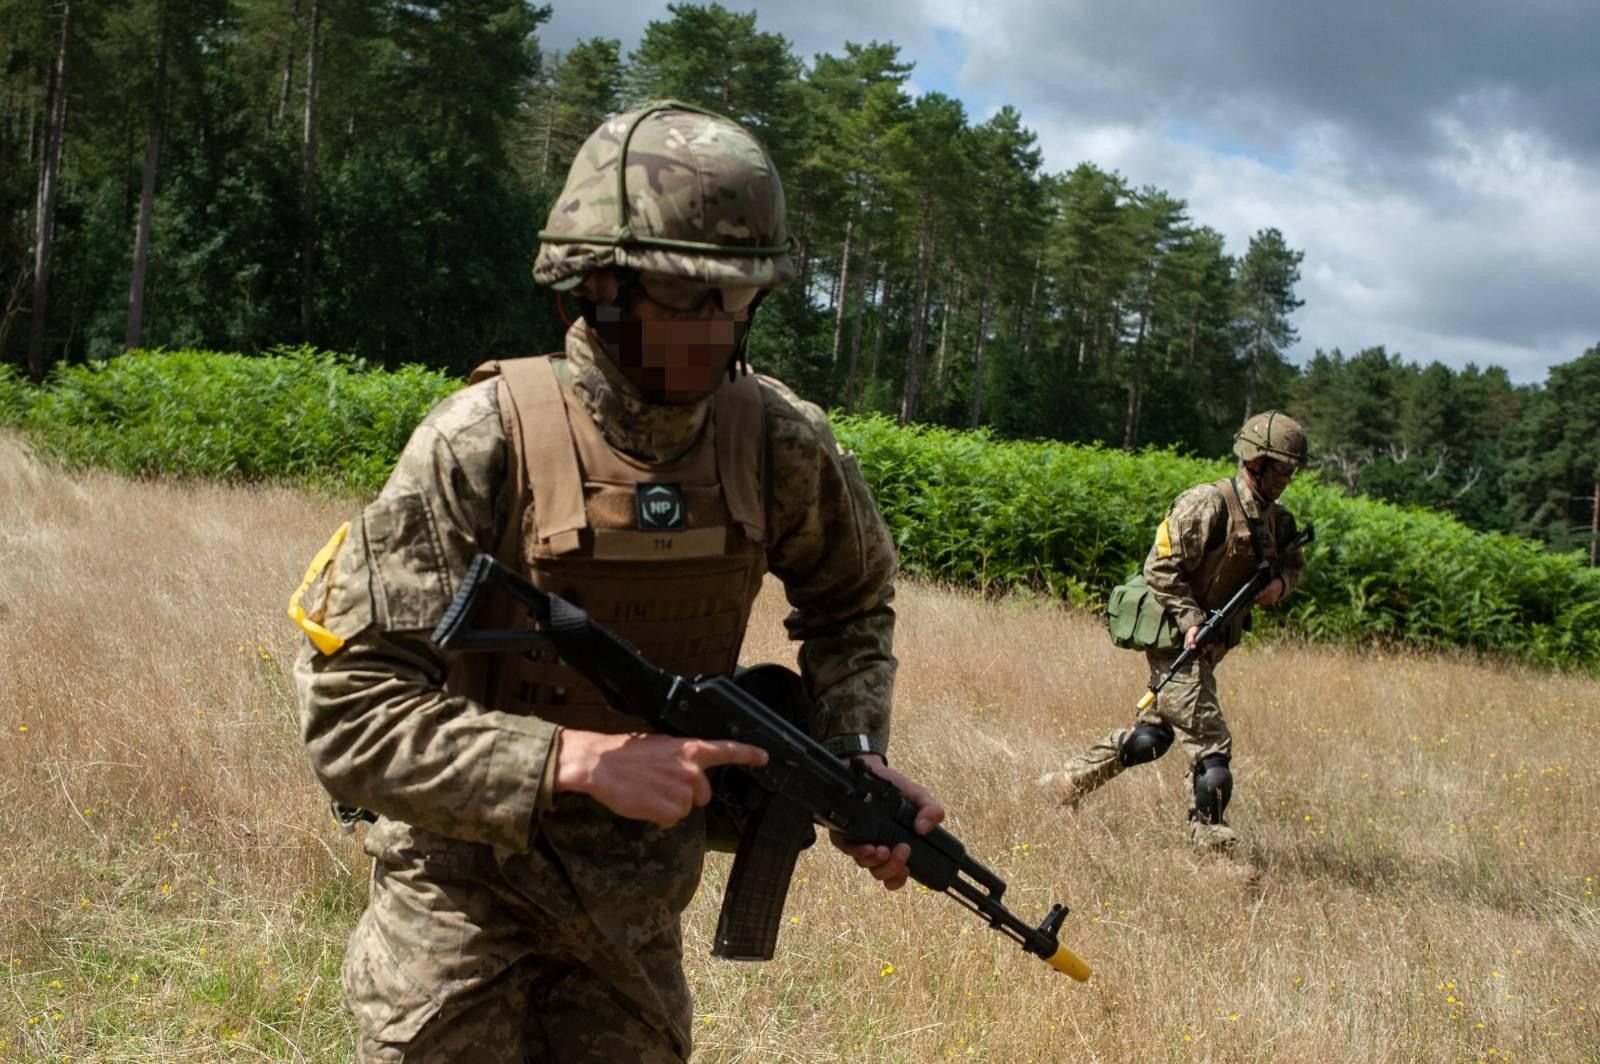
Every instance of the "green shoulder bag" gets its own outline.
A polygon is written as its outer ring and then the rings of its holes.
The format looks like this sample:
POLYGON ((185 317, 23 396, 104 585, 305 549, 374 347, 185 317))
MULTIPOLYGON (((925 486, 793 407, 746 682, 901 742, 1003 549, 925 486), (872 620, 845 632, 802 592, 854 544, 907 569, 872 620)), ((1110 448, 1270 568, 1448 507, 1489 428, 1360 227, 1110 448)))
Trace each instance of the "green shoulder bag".
POLYGON ((1111 590, 1106 611, 1106 624, 1113 643, 1118 647, 1141 650, 1175 648, 1181 640, 1177 624, 1158 601, 1147 585, 1142 570, 1111 590))

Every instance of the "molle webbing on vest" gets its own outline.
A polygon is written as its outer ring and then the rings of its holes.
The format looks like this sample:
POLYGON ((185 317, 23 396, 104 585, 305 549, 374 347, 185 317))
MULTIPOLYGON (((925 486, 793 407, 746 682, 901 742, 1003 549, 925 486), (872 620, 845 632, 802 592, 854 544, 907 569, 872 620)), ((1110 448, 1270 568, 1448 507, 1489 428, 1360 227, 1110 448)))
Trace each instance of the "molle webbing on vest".
MULTIPOLYGON (((644 656, 659 663, 671 659, 671 670, 686 675, 725 675, 736 664, 748 619, 749 605, 760 585, 760 568, 753 570, 747 558, 724 556, 674 564, 671 576, 660 573, 661 565, 624 565, 570 558, 552 559, 550 570, 536 565, 534 575, 540 583, 556 576, 551 590, 579 601, 596 621, 620 633, 644 656)), ((535 709, 539 715, 566 725, 607 732, 649 730, 643 720, 608 710, 598 691, 562 664, 543 656, 517 659, 515 689, 505 692, 513 703, 535 709)))
MULTIPOLYGON (((497 558, 519 566, 523 539, 522 516, 531 512, 529 486, 521 472, 525 467, 521 426, 523 422, 507 380, 508 366, 514 379, 530 374, 532 362, 544 359, 490 360, 474 368, 468 376, 469 386, 494 380, 506 450, 504 503, 509 513, 502 521, 499 540, 490 546, 497 558)), ((500 709, 492 699, 516 660, 508 655, 466 654, 451 663, 446 684, 448 693, 500 709)), ((477 619, 486 627, 505 628, 526 625, 525 615, 516 608, 516 603, 507 597, 484 602, 477 619)))
MULTIPOLYGON (((735 666, 751 608, 765 570, 765 508, 761 477, 765 434, 759 382, 751 375, 720 385, 701 440, 672 462, 652 463, 612 449, 592 417, 545 358, 504 361, 497 366, 513 476, 521 478, 516 542, 502 544, 501 559, 523 570, 538 587, 574 601, 661 666, 685 675, 730 673, 735 666), (684 506, 682 524, 670 530, 641 529, 637 489, 650 484, 673 485, 684 506)), ((646 722, 607 707, 597 689, 549 654, 499 656, 484 684, 488 703, 506 711, 532 713, 567 726, 609 732, 647 730, 646 722)))

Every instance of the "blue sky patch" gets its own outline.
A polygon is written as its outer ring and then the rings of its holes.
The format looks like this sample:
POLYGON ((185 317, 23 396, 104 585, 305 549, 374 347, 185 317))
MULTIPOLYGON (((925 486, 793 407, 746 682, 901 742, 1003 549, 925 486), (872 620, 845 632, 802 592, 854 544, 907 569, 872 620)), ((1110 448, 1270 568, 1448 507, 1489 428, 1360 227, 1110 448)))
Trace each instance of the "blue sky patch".
POLYGON ((1275 154, 1249 147, 1200 129, 1189 123, 1177 122, 1166 125, 1165 136, 1169 141, 1196 145, 1216 155, 1249 159, 1260 163, 1280 173, 1292 173, 1296 168, 1295 162, 1291 157, 1275 154))

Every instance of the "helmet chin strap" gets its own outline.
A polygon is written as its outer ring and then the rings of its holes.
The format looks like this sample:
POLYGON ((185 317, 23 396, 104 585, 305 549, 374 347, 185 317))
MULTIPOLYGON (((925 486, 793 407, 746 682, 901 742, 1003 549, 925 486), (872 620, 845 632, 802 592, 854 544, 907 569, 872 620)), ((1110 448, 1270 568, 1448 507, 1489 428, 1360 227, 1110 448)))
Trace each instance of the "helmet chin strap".
POLYGON ((735 355, 728 365, 728 376, 730 381, 735 380, 740 375, 752 373, 748 357, 748 343, 756 312, 772 290, 766 288, 758 289, 756 295, 748 307, 745 321, 735 323, 736 339, 735 355))

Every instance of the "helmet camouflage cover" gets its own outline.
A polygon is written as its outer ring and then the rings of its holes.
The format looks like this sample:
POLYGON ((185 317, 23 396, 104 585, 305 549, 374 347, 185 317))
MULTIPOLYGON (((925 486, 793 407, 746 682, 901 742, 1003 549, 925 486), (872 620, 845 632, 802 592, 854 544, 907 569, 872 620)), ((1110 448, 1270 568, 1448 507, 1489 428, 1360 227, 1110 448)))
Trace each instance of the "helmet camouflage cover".
POLYGON ((585 141, 550 212, 534 267, 535 280, 563 291, 577 285, 588 272, 613 266, 721 285, 775 287, 795 275, 785 223, 783 185, 769 156, 749 132, 725 117, 674 101, 661 101, 613 117, 600 125, 585 141))
POLYGON ((1246 421, 1235 437, 1233 451, 1243 461, 1248 462, 1260 457, 1268 457, 1292 463, 1297 467, 1304 467, 1308 456, 1306 434, 1299 423, 1281 411, 1269 410, 1255 415, 1246 421))

